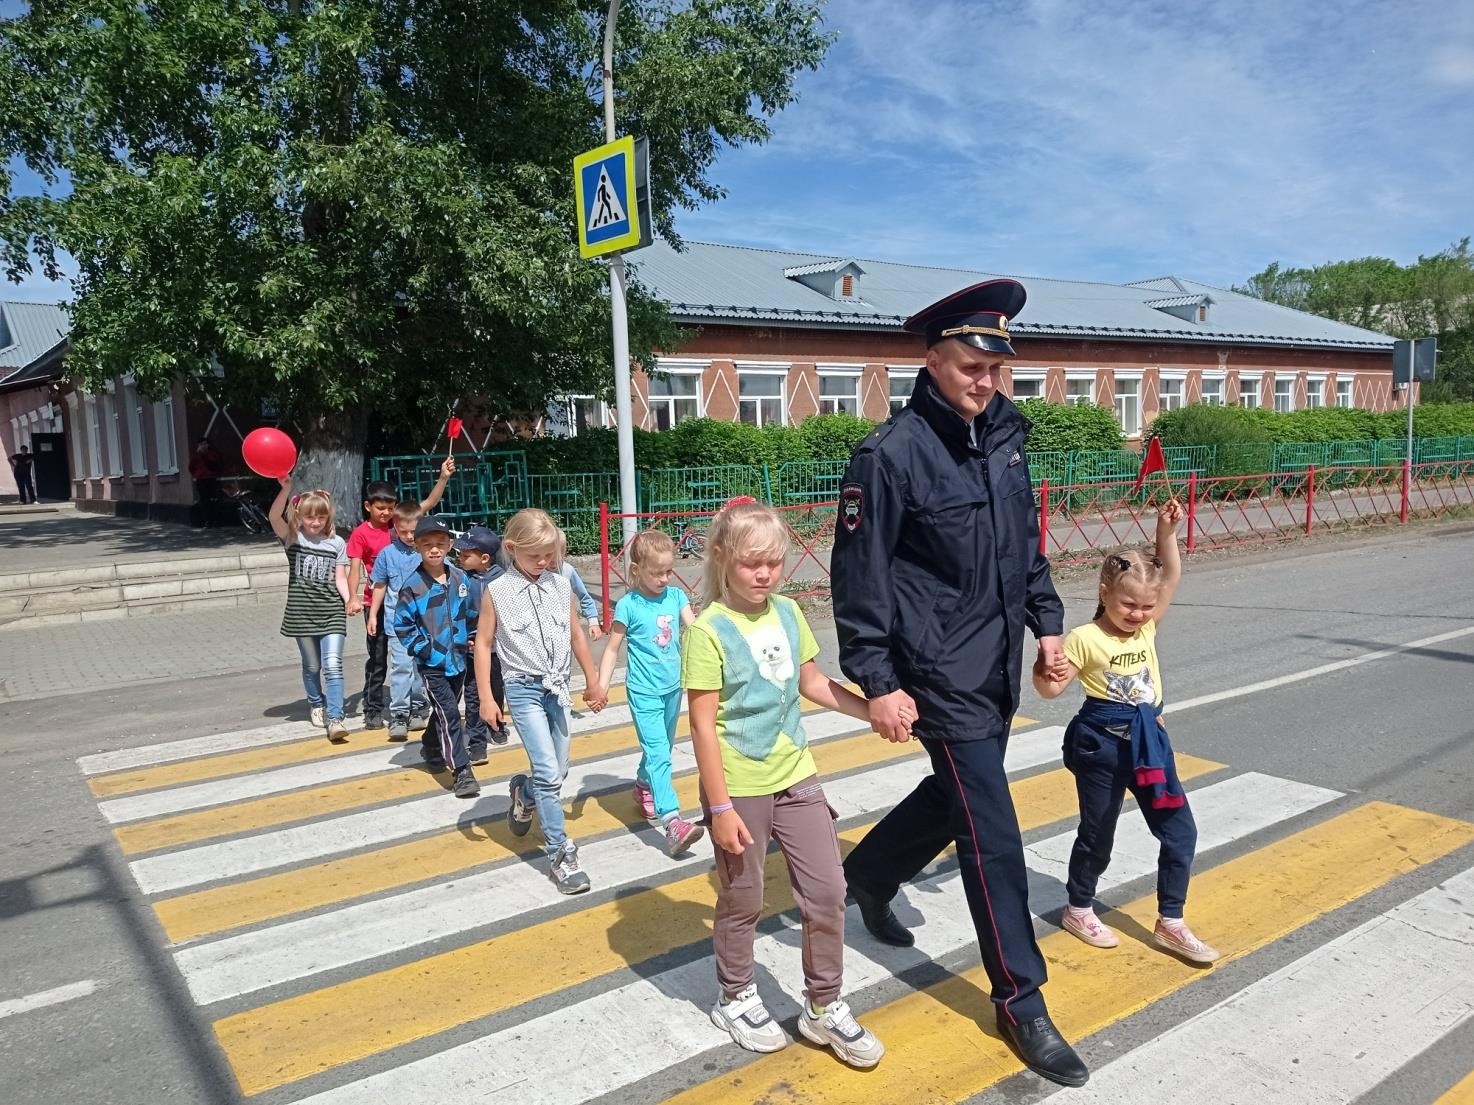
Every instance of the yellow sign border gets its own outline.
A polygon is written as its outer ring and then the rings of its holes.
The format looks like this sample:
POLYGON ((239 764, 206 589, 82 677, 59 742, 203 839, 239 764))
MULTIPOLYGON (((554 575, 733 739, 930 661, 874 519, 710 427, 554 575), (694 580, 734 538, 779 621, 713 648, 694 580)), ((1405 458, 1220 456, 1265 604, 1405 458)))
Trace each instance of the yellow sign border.
POLYGON ((580 254, 586 259, 632 249, 641 246, 641 233, 636 194, 635 142, 634 136, 625 136, 576 156, 573 161, 573 170, 580 254), (587 223, 588 209, 583 184, 583 171, 590 165, 610 159, 623 154, 626 203, 626 215, 630 225, 628 233, 589 244, 587 223))

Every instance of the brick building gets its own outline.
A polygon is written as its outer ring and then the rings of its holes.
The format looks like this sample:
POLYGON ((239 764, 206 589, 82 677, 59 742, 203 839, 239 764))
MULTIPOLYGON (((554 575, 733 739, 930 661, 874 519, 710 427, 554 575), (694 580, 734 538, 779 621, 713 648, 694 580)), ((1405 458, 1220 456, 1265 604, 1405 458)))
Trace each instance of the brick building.
MULTIPOLYGON (((659 374, 635 373, 634 414, 643 428, 660 429, 691 416, 793 424, 815 413, 847 412, 880 421, 906 401, 926 353, 919 338, 899 332, 901 322, 920 307, 992 274, 690 242, 681 253, 661 241, 630 256, 639 281, 671 304, 675 320, 698 331, 682 349, 658 359, 659 374)), ((1116 411, 1125 439, 1135 439, 1160 411, 1199 401, 1292 410, 1327 404, 1383 410, 1402 403, 1391 388, 1391 337, 1175 277, 1164 277, 1123 285, 1022 277, 1029 303, 1010 327, 1016 352, 1005 387, 1014 398, 1037 397, 1060 403, 1097 402, 1116 411)), ((592 396, 573 396, 568 401, 569 428, 612 424, 612 408, 592 396)))

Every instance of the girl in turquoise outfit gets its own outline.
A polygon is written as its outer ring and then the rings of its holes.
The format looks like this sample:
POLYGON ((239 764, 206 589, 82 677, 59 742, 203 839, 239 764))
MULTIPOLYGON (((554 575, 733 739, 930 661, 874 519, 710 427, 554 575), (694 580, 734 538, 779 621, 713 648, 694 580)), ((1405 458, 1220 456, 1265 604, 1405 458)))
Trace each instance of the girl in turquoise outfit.
POLYGON ((710 1018, 744 1048, 762 1052, 778 1051, 789 1041, 767 1011, 755 986, 753 944, 762 909, 768 840, 778 841, 801 915, 806 1000, 798 1020, 799 1033, 859 1068, 873 1067, 885 1052, 880 1042, 857 1022, 841 997, 846 884, 833 819, 803 730, 799 698, 868 721, 867 702, 825 675, 814 663, 820 649, 796 603, 774 592, 782 579, 788 548, 787 527, 772 509, 752 502, 727 506, 714 520, 708 534, 708 561, 702 612, 686 635, 682 670, 704 805, 714 842, 719 885, 714 923, 715 956, 721 993, 710 1018))

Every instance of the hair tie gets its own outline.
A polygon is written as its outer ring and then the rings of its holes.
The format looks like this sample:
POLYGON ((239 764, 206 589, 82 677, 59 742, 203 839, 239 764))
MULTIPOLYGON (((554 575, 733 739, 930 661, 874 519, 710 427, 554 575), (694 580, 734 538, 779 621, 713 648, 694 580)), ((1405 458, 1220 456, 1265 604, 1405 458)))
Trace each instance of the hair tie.
POLYGON ((291 507, 295 508, 298 506, 299 502, 302 497, 302 492, 292 496, 290 502, 291 507))

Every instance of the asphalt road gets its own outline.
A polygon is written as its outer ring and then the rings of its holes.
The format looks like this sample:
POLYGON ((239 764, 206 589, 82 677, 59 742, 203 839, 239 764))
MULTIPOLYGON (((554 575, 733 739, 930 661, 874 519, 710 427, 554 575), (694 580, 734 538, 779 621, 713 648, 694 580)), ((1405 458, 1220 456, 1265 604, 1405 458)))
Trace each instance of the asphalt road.
MULTIPOLYGON (((1159 638, 1171 732, 1178 750, 1251 770, 1470 821, 1474 814, 1474 526, 1445 525, 1231 558, 1194 560, 1159 638), (1391 648, 1398 652, 1301 678, 1293 676, 1391 648), (1221 700, 1193 705, 1192 699, 1233 691, 1221 700)), ((223 1103, 238 1100, 233 1076, 179 979, 152 911, 134 885, 74 761, 87 752, 276 723, 301 700, 295 664, 14 703, 0 711, 0 1103, 223 1103), (98 989, 31 1010, 2 1004, 91 981, 98 989)), ((1467 848, 1404 877, 1097 1035, 1084 1050, 1095 1064, 1152 1038, 1316 945, 1471 864, 1467 848)), ((1382 1087, 1383 1101, 1430 1102, 1474 1065, 1474 1022, 1467 1022, 1382 1087)), ((1092 581, 1076 574, 1061 581, 1073 624, 1092 613, 1092 581)), ((983 1095, 983 1100, 1031 1101, 1044 1096, 1037 1081, 1016 1077, 983 1095)), ((1060 724, 1074 711, 1073 697, 1043 704, 1026 691, 1022 713, 1060 724)), ((644 1082, 610 1100, 658 1100, 666 1087, 644 1082)), ((832 661, 832 628, 815 626, 832 661)))

